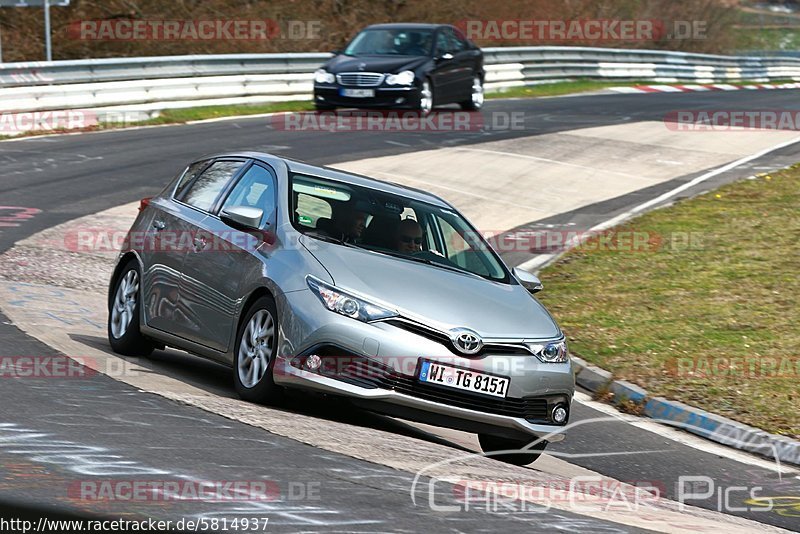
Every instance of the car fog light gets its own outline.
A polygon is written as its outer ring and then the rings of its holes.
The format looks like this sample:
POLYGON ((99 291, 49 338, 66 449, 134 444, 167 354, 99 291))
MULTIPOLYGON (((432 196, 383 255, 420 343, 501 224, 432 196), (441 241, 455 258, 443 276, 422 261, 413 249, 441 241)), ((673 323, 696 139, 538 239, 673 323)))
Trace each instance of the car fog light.
POLYGON ((557 405, 553 410, 552 415, 553 421, 559 424, 563 424, 567 418, 567 411, 565 407, 561 405, 557 405))
POLYGON ((553 411, 553 419, 555 422, 560 424, 565 422, 567 417, 567 410, 562 406, 557 406, 553 411))
POLYGON ((322 363, 322 359, 317 354, 312 354, 306 358, 305 365, 308 370, 315 371, 320 368, 322 363))

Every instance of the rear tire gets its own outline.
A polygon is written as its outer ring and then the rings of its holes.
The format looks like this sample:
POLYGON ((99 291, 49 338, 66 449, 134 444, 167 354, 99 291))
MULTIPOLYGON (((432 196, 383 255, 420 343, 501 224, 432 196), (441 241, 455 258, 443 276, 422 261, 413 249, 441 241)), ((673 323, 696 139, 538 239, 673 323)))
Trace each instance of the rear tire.
POLYGON ((276 305, 270 296, 262 296, 251 305, 239 327, 234 348, 234 383, 236 391, 242 399, 252 402, 269 404, 281 401, 283 390, 273 381, 273 370, 276 362, 278 334, 278 317, 276 305))
POLYGON ((109 301, 108 328, 108 340, 113 351, 120 354, 131 356, 149 356, 153 351, 156 345, 140 333, 140 323, 142 300, 141 275, 138 263, 135 259, 130 259, 120 271, 115 282, 113 292, 109 301))
POLYGON ((529 440, 515 440, 484 434, 479 434, 479 442, 483 451, 489 457, 507 463, 515 465, 524 466, 533 463, 541 456, 547 445, 547 441, 540 441, 529 447, 527 446, 537 438, 532 438, 529 440), (502 454, 492 454, 496 451, 509 451, 508 453, 502 454))

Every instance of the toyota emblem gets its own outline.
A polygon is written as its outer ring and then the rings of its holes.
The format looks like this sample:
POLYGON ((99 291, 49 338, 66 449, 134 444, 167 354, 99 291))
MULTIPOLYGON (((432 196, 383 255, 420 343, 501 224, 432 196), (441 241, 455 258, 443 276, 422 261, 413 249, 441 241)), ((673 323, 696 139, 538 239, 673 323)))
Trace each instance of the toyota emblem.
POLYGON ((476 333, 470 330, 462 329, 458 329, 451 332, 454 345, 461 353, 469 355, 477 354, 483 348, 483 342, 480 336, 476 333))

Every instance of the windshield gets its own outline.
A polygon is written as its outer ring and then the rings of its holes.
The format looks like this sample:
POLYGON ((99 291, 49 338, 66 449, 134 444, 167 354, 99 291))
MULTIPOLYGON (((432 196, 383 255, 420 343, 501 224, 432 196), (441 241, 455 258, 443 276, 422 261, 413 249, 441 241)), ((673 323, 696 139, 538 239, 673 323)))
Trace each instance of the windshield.
POLYGON ((508 281, 507 272, 494 252, 478 232, 458 212, 423 202, 362 187, 295 173, 292 178, 291 212, 294 216, 293 224, 302 233, 344 246, 356 247, 427 264, 433 267, 455 270, 497 281, 508 281))
POLYGON ((365 55, 427 56, 431 54, 433 43, 433 30, 385 29, 368 29, 359 33, 347 47, 343 53, 354 56, 365 55))

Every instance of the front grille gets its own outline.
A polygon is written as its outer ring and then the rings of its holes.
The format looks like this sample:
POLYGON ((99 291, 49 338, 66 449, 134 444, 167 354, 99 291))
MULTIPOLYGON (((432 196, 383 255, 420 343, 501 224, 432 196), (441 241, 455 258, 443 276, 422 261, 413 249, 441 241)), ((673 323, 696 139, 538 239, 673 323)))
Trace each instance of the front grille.
POLYGON ((465 355, 456 349, 451 340, 447 335, 436 330, 430 329, 418 324, 412 323, 402 320, 387 320, 386 323, 399 328, 403 329, 439 343, 447 347, 452 353, 464 357, 473 358, 491 354, 502 355, 531 355, 532 353, 525 347, 521 345, 492 343, 486 343, 478 353, 473 355, 465 355))
POLYGON ((349 358, 343 365, 337 366, 336 372, 325 375, 359 386, 372 389, 378 388, 392 390, 414 397, 472 410, 542 422, 548 422, 548 399, 531 397, 518 399, 508 398, 495 398, 428 384, 421 384, 415 378, 400 374, 378 362, 361 358, 349 358))
POLYGON ((384 75, 379 73, 363 72, 357 72, 353 73, 345 73, 337 74, 337 80, 340 85, 360 87, 375 87, 380 85, 383 81, 384 75))

